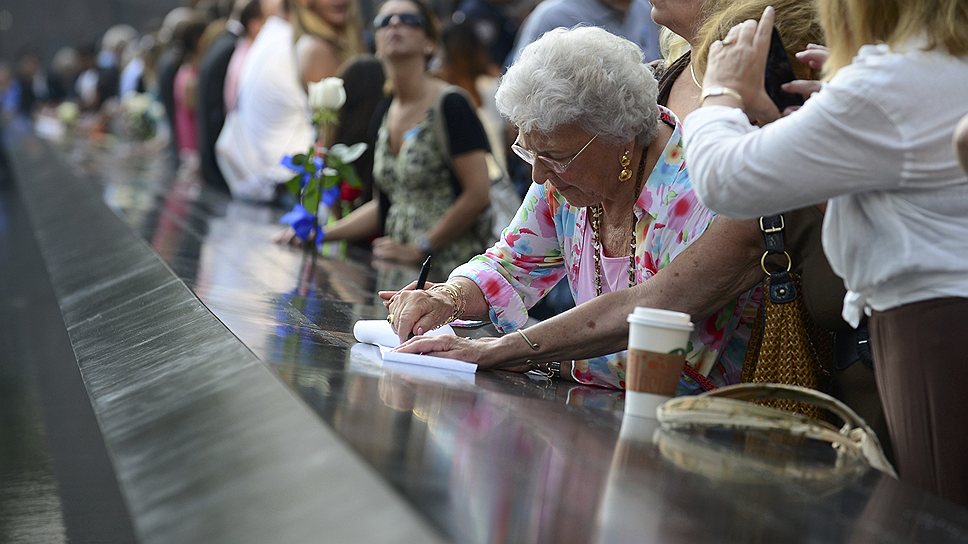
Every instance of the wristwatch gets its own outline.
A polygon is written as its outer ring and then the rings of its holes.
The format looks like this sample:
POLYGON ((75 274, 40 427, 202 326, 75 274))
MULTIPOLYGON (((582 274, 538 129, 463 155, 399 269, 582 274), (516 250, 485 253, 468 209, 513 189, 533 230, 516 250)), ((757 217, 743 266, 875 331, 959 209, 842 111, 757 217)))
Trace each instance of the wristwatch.
POLYGON ((424 255, 430 255, 432 252, 432 247, 430 242, 425 236, 421 236, 416 242, 416 246, 420 252, 424 255))
POLYGON ((561 361, 554 361, 541 363, 537 363, 527 359, 526 363, 528 366, 528 372, 541 376, 547 379, 556 379, 561 378, 561 361))
POLYGON ((700 99, 700 104, 710 97, 723 96, 728 96, 736 99, 742 105, 744 102, 742 97, 739 92, 731 88, 723 86, 710 86, 712 87, 705 88, 701 94, 700 99))

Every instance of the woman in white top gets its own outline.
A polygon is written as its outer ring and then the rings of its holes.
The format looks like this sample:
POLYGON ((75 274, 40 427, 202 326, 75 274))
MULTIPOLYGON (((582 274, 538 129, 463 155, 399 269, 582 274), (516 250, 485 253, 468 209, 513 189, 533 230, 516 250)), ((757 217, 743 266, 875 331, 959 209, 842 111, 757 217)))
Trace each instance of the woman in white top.
POLYGON ((968 503, 968 437, 954 422, 968 387, 968 351, 960 340, 968 336, 968 176, 959 166, 951 144, 955 126, 968 109, 968 3, 963 0, 820 0, 821 20, 830 42, 824 70, 829 81, 799 110, 758 130, 749 123, 747 111, 763 122, 780 117, 763 90, 763 72, 775 14, 768 7, 759 23, 750 20, 734 27, 723 41, 711 44, 702 105, 685 123, 686 151, 700 200, 715 211, 740 218, 767 215, 829 200, 823 231, 824 248, 834 270, 849 289, 844 305, 844 319, 855 325, 863 312, 871 313, 871 330, 877 380, 902 478, 962 504, 968 503))
POLYGON ((228 116, 216 144, 216 155, 219 167, 227 182, 233 197, 260 202, 270 202, 276 197, 277 186, 291 177, 293 173, 279 163, 283 155, 304 152, 312 145, 314 136, 309 114, 306 94, 300 79, 293 47, 295 42, 293 25, 290 21, 286 2, 277 3, 276 12, 266 11, 267 19, 248 52, 240 76, 237 106, 228 116))

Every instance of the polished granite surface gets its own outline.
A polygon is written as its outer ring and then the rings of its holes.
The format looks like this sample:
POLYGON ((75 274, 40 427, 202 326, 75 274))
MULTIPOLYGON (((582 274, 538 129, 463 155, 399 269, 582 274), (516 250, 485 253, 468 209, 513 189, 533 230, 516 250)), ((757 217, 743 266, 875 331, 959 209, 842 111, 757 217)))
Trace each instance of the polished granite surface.
MULTIPOLYGON (((101 443, 109 455, 114 488, 124 500, 113 525, 131 524, 134 534, 127 538, 103 532, 77 542, 217 542, 246 543, 317 541, 321 534, 336 542, 438 542, 439 533, 306 407, 197 298, 154 251, 105 206, 98 186, 77 178, 38 141, 25 140, 11 150, 13 170, 60 315, 39 326, 44 332, 60 326, 69 339, 68 351, 50 362, 57 368, 44 368, 37 360, 28 363, 44 383, 51 373, 71 371, 83 381, 84 398, 75 399, 74 410, 92 409, 98 424, 83 438, 101 443)), ((89 502, 113 483, 91 483, 83 497, 89 502)), ((68 433, 47 428, 51 444, 68 433)), ((66 520, 66 534, 72 535, 71 520, 66 520)), ((42 394, 51 390, 41 383, 42 394)))
MULTIPOLYGON (((715 432, 685 434, 659 431, 651 420, 622 419, 622 393, 505 372, 483 372, 473 375, 382 364, 373 347, 355 344, 351 331, 355 320, 386 316, 374 292, 403 285, 416 277, 416 269, 372 261, 365 250, 328 245, 319 257, 270 243, 283 210, 233 201, 201 185, 191 173, 168 170, 160 153, 133 144, 61 146, 54 155, 91 184, 80 184, 115 211, 220 320, 318 419, 290 416, 308 435, 329 428, 441 536, 457 542, 873 542, 962 542, 968 540, 968 512, 867 469, 852 459, 838 459, 827 446, 789 442, 777 436, 715 432)), ((132 257, 132 276, 148 284, 140 317, 119 329, 123 342, 138 340, 141 328, 173 311, 170 296, 181 295, 181 284, 132 257)), ((99 283, 97 269, 63 279, 73 296, 63 307, 67 322, 90 301, 121 295, 109 287, 86 293, 84 286, 99 283)), ((198 360, 191 352, 172 353, 147 376, 162 377, 198 360)), ((164 439, 133 434, 115 446, 153 456, 146 446, 165 448, 164 439)), ((310 469, 293 458, 292 472, 324 488, 334 474, 310 469)), ((228 342, 217 332, 184 322, 189 342, 228 342)), ((100 377, 92 364, 89 388, 117 396, 110 373, 100 377)), ((116 398, 118 411, 146 403, 165 404, 165 396, 116 398)), ((178 387, 200 389, 223 387, 230 393, 236 384, 175 382, 178 387)), ((106 266, 126 253, 102 239, 106 266)), ((312 525, 311 512, 300 509, 287 518, 287 523, 312 525)), ((91 323, 81 321, 73 331, 81 348, 91 323)), ((378 514, 364 507, 344 514, 365 520, 378 514)), ((147 499, 133 518, 154 516, 147 499)), ((168 511, 165 523, 177 523, 186 511, 168 511)), ((147 476, 130 482, 133 487, 158 485, 147 476)), ((225 481, 215 478, 202 483, 218 491, 225 481)), ((108 435, 113 416, 107 411, 101 421, 108 435)), ((83 227, 94 231, 103 221, 91 218, 83 227)), ((234 489, 250 494, 257 503, 261 489, 234 489)), ((193 406, 185 405, 183 417, 191 421, 193 406)), ((232 408, 245 412, 244 402, 232 401, 232 408)))

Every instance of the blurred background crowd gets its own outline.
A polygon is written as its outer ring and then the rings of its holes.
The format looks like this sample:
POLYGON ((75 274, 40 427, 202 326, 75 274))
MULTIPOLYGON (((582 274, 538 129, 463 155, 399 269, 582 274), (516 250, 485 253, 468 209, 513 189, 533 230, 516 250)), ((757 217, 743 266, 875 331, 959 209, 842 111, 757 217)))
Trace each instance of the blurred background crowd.
MULTIPOLYGON (((278 164, 281 156, 303 150, 312 137, 307 110, 306 85, 330 76, 343 77, 348 96, 333 143, 369 142, 371 148, 356 165, 365 187, 351 207, 359 207, 371 199, 376 128, 373 121, 385 112, 392 84, 385 74, 386 59, 377 51, 377 15, 383 2, 372 0, 174 0, 150 4, 88 2, 80 24, 56 33, 30 31, 44 5, 20 6, 0 14, 0 22, 10 23, 0 45, 0 106, 11 131, 34 131, 53 140, 80 135, 94 142, 142 142, 169 152, 180 178, 196 179, 210 187, 228 191, 236 198, 288 205, 281 183, 292 175, 278 164), (104 25, 99 34, 76 38, 100 25, 104 25), (222 151, 216 149, 221 135, 222 151)), ((640 45, 646 62, 659 58, 659 27, 650 19, 651 4, 644 0, 434 0, 420 25, 434 46, 427 52, 426 73, 465 91, 487 136, 481 144, 507 176, 522 197, 531 185, 531 166, 506 151, 517 134, 498 115, 493 99, 501 75, 524 47, 552 28, 580 24, 600 26, 640 45)), ((567 290, 559 289, 535 313, 551 315, 573 305, 567 290)), ((374 232, 351 231, 347 237, 341 227, 327 233, 327 238, 373 239, 374 232)), ((420 245, 412 239, 409 245, 386 246, 382 252, 396 256, 420 245)), ((487 245, 482 243, 460 255, 459 263, 487 245)), ((459 178, 451 180, 457 194, 462 192, 459 178)), ((407 24, 394 18, 385 25, 407 24)), ((454 228, 443 221, 441 231, 454 228)), ((482 211, 456 209, 474 215, 482 211)), ((387 221, 386 204, 380 220, 387 221)))
MULTIPOLYGON (((69 9, 78 12, 80 24, 72 26, 59 18, 63 31, 38 33, 31 30, 46 8, 41 3, 0 9, 0 101, 4 117, 22 125, 41 112, 69 125, 82 116, 93 133, 115 131, 137 139, 164 135, 181 162, 200 169, 206 182, 217 186, 226 184, 214 157, 214 145, 227 113, 236 107, 245 55, 270 17, 286 20, 294 26, 293 50, 277 52, 295 54, 302 84, 342 73, 356 56, 375 52, 373 19, 381 2, 374 0, 173 0, 145 5, 134 2, 79 3, 69 9), (306 34, 329 46, 312 45, 313 40, 298 40, 306 34), (146 96, 132 102, 124 100, 137 94, 146 96)), ((507 145, 492 101, 497 78, 523 47, 551 28, 582 23, 599 25, 640 44, 649 61, 658 57, 658 29, 649 16, 651 4, 642 0, 437 0, 429 3, 441 25, 438 45, 429 64, 429 72, 466 90, 481 114, 493 149, 502 159, 507 145)), ((357 70, 363 92, 372 96, 374 71, 357 70)), ((354 123, 356 141, 362 141, 368 120, 354 123)), ((379 100, 370 100, 354 117, 363 120, 379 100)), ((523 193, 531 182, 526 173, 516 173, 523 193)), ((509 164, 513 173, 522 165, 509 164)))

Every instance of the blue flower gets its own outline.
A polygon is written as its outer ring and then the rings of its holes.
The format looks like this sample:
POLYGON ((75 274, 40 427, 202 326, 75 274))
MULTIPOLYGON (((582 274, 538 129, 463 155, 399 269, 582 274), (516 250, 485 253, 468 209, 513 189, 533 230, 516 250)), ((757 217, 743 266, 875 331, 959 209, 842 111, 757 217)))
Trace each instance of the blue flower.
POLYGON ((327 189, 323 192, 322 198, 322 202, 327 206, 331 206, 335 204, 339 199, 340 193, 340 186, 334 186, 327 189))
POLYGON ((289 155, 285 155, 280 162, 281 165, 297 173, 300 177, 300 187, 303 188, 308 184, 312 176, 302 165, 294 161, 293 157, 289 155))
POLYGON ((297 203, 292 210, 280 218, 280 223, 288 224, 299 238, 305 241, 309 240, 316 226, 316 217, 307 210, 302 205, 297 203))
MULTIPOLYGON (((303 163, 297 161, 296 156, 290 155, 285 155, 280 161, 281 165, 294 172, 300 176, 300 188, 305 188, 307 185, 316 174, 322 172, 324 167, 324 162, 322 158, 318 156, 312 156, 312 164, 313 168, 311 170, 306 168, 303 163)), ((297 157, 305 157, 303 154, 297 157)))
POLYGON ((300 173, 305 173, 305 169, 302 165, 295 162, 293 155, 284 155, 280 161, 281 165, 295 172, 300 173))

